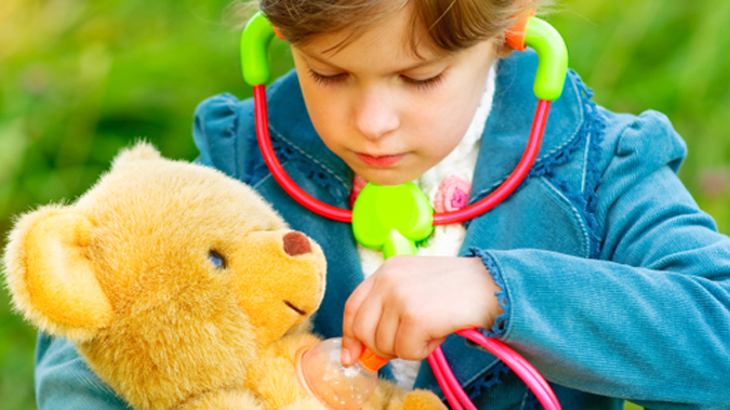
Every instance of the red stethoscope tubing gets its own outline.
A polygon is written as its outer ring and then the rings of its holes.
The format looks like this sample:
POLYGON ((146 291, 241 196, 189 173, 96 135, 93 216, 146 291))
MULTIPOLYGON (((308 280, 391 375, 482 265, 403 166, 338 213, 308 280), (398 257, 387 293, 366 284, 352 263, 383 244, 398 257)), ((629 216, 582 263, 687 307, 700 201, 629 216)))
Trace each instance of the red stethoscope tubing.
MULTIPOLYGON (((455 332, 458 334, 482 346, 501 360, 521 378, 528 386, 545 410, 562 410, 557 398, 547 382, 534 367, 515 351, 497 340, 488 338, 475 329, 466 329, 455 332)), ((445 397, 453 410, 477 410, 453 374, 440 346, 428 357, 429 363, 439 384, 444 392, 445 397)))
POLYGON ((268 121, 265 89, 265 85, 257 85, 253 87, 254 94, 255 114, 256 129, 257 139, 264 159, 275 179, 286 192, 299 203, 308 209, 318 214, 337 221, 351 223, 352 221, 352 212, 348 210, 332 206, 316 199, 301 189, 288 175, 279 161, 276 156, 269 136, 268 127, 268 121))
POLYGON ((538 100, 538 104, 534 118, 528 142, 525 150, 519 162, 513 171, 501 185, 491 193, 484 198, 471 205, 456 211, 441 213, 437 213, 433 215, 433 225, 441 225, 464 222, 480 215, 490 210, 509 196, 519 185, 523 181, 533 164, 539 151, 547 120, 551 104, 550 100, 538 100))
MULTIPOLYGON (((433 225, 442 225, 462 222, 483 214, 501 202, 515 190, 526 176, 536 159, 540 146, 550 108, 551 101, 539 99, 527 146, 517 166, 503 183, 489 195, 477 202, 461 210, 443 213, 437 213, 433 215, 433 225)), ((265 86, 260 84, 253 87, 254 97, 257 138, 263 156, 275 179, 288 194, 304 207, 318 214, 337 221, 352 223, 352 211, 332 206, 314 198, 299 187, 288 175, 276 156, 269 136, 265 86)))
MULTIPOLYGON (((527 146, 517 166, 502 184, 490 194, 481 200, 461 210, 447 213, 433 214, 433 225, 441 225, 462 222, 483 214, 501 202, 515 190, 527 175, 538 154, 545 128, 551 102, 547 100, 539 100, 527 146)), ((318 214, 337 221, 352 223, 352 211, 332 206, 314 198, 299 187, 287 174, 275 154, 268 130, 268 120, 265 89, 264 85, 253 86, 254 96, 256 131, 258 143, 265 161, 275 179, 288 194, 304 207, 318 214)), ((509 367, 526 383, 546 410, 561 410, 560 405, 548 383, 528 362, 512 349, 497 340, 487 338, 474 329, 464 329, 456 333, 482 346, 504 362, 509 367)), ((438 347, 428 358, 436 378, 453 410, 477 410, 463 390, 453 374, 444 356, 442 349, 438 347)))

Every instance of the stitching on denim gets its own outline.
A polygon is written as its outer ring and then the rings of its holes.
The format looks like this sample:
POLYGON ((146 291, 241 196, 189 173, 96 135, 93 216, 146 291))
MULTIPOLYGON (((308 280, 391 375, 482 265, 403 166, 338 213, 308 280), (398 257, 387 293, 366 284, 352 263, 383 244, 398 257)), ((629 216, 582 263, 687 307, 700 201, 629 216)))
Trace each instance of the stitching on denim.
POLYGON ((593 142, 593 138, 591 138, 590 132, 587 136, 587 141, 584 148, 583 157, 583 163, 581 176, 580 191, 585 194, 586 185, 588 170, 588 165, 589 157, 591 150, 591 146, 593 142))
POLYGON ((596 104, 590 101, 593 96, 593 91, 586 86, 579 78, 578 80, 583 92, 581 95, 588 114, 586 128, 586 134, 591 136, 589 143, 590 148, 588 161, 586 167, 586 185, 584 188, 586 222, 591 234, 591 258, 597 258, 600 254, 602 245, 598 229, 598 224, 595 217, 595 213, 598 201, 597 194, 597 190, 602 181, 598 164, 600 158, 602 154, 601 144, 604 140, 607 120, 604 115, 599 112, 596 104))
POLYGON ((520 409, 525 410, 525 407, 530 393, 529 389, 528 389, 523 396, 522 400, 520 404, 520 409))
POLYGON ((533 165, 524 181, 518 187, 516 191, 526 184, 530 178, 552 175, 555 173, 555 168, 568 162, 572 158, 572 154, 580 147, 586 136, 585 129, 586 118, 583 118, 581 126, 574 136, 574 138, 557 150, 550 156, 539 162, 533 165))
POLYGON ((483 333, 488 337, 502 336, 507 328, 509 317, 509 298, 501 271, 490 254, 473 246, 470 250, 471 255, 479 257, 486 268, 492 276, 496 285, 501 289, 495 292, 499 305, 505 312, 496 317, 493 327, 490 329, 484 329, 483 333))
POLYGON ((309 177, 314 177, 314 180, 321 186, 327 189, 333 197, 340 201, 344 201, 349 193, 349 183, 346 181, 323 163, 307 153, 292 143, 270 126, 271 131, 278 137, 274 141, 275 150, 281 143, 282 156, 288 160, 294 160, 299 164, 302 171, 306 172, 309 177), (327 173, 319 172, 316 167, 318 167, 327 173), (312 162, 308 164, 307 160, 312 162))
POLYGON ((596 258, 600 253, 601 243, 595 213, 597 202, 596 191, 601 182, 598 164, 602 151, 600 145, 604 138, 604 133, 606 126, 606 119, 598 110, 597 105, 591 101, 594 92, 586 86, 578 75, 571 71, 572 77, 578 90, 581 101, 582 111, 584 115, 582 123, 574 138, 551 156, 534 165, 523 182, 518 186, 515 192, 519 191, 531 178, 543 176, 554 185, 576 206, 587 226, 590 248, 588 254, 589 258, 596 258), (582 195, 571 192, 568 183, 556 175, 555 168, 568 162, 576 150, 585 143, 587 147, 588 153, 585 168, 585 185, 582 191, 582 195))
POLYGON ((591 101, 594 92, 584 84, 581 78, 576 75, 574 79, 576 85, 579 89, 581 100, 585 115, 583 123, 575 139, 576 144, 585 141, 587 152, 585 164, 585 181, 582 187, 582 195, 570 192, 567 182, 557 178, 553 169, 545 169, 547 176, 578 208, 588 228, 590 247, 589 258, 596 258, 600 253, 601 244, 595 212, 597 204, 597 196, 596 191, 601 182, 600 172, 597 166, 602 153, 600 144, 603 142, 606 125, 606 118, 599 112, 596 104, 591 101))
POLYGON ((573 194, 570 189, 567 182, 556 176, 552 175, 553 176, 547 176, 542 179, 548 187, 550 189, 570 204, 574 216, 580 221, 579 225, 584 239, 585 246, 583 250, 583 256, 588 257, 591 255, 592 249, 592 241, 590 231, 586 228, 587 222, 583 223, 585 220, 585 214, 580 210, 585 208, 585 199, 581 196, 573 194))
POLYGON ((511 370, 507 365, 500 361, 482 376, 466 388, 465 392, 472 401, 481 394, 484 390, 488 390, 502 382, 503 375, 511 371, 511 370))
POLYGON ((528 389, 528 391, 525 398, 524 406, 524 410, 537 410, 544 409, 537 398, 534 394, 533 392, 528 389))
POLYGON ((271 131, 275 134, 278 139, 285 143, 294 150, 300 155, 308 159, 315 164, 321 167, 327 171, 331 174, 333 178, 340 182, 344 187, 350 184, 336 174, 333 170, 326 166, 321 162, 298 147, 285 138, 282 134, 277 131, 272 127, 270 127, 271 131))
MULTIPOLYGON (((311 179, 324 188, 339 202, 344 201, 348 192, 348 183, 331 169, 289 141, 285 137, 270 126, 269 128, 272 135, 272 145, 277 156, 282 164, 287 161, 294 161, 299 169, 306 173, 307 177, 311 179)), ((259 164, 253 172, 256 176, 250 179, 257 180, 269 172, 267 166, 259 164)))
POLYGON ((260 179, 251 184, 252 188, 253 188, 258 191, 259 187, 263 185, 267 180, 272 179, 273 179, 273 175, 271 173, 267 173, 260 179))
MULTIPOLYGON (((581 129, 584 127, 585 119, 585 104, 581 104, 579 107, 579 118, 583 119, 572 133, 574 138, 556 147, 551 151, 545 153, 537 158, 531 170, 540 166, 547 161, 551 161, 553 157, 560 157, 565 156, 564 151, 573 144, 575 144, 576 137, 580 134, 581 129)), ((573 80, 575 80, 573 87, 573 91, 582 97, 584 90, 583 82, 580 79, 579 75, 570 68, 568 71, 568 77, 573 80)), ((482 191, 484 192, 491 192, 504 182, 508 177, 508 175, 503 178, 495 182, 487 188, 482 191)), ((532 177, 531 172, 528 173, 525 178, 512 194, 518 191, 532 177)), ((570 159, 570 155, 567 155, 567 158, 562 162, 560 164, 570 159)))

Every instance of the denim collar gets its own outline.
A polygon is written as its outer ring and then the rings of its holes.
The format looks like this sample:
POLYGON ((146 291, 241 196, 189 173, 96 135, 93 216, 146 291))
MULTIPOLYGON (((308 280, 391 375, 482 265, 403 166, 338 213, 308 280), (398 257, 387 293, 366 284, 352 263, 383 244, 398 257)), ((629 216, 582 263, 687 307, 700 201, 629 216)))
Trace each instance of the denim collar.
MULTIPOLYGON (((473 178, 470 202, 473 202, 491 192, 503 182, 518 164, 528 140, 532 125, 532 121, 538 101, 532 90, 538 60, 536 55, 532 50, 521 53, 514 53, 508 58, 501 60, 498 69, 495 94, 492 108, 482 135, 477 163, 473 178)), ((537 164, 564 149, 575 137, 582 125, 583 110, 578 87, 569 75, 561 97, 552 103, 541 147, 535 162, 537 164)))
MULTIPOLYGON (((514 54, 498 62, 496 86, 492 108, 482 135, 477 163, 472 184, 470 202, 474 202, 493 190, 504 181, 518 163, 528 139, 537 102, 532 89, 538 59, 533 50, 514 54)), ((296 73, 293 71, 269 87, 267 99, 269 106, 278 108, 269 113, 269 128, 273 140, 284 144, 306 157, 341 186, 341 192, 349 193, 352 173, 347 164, 329 150, 317 135, 307 113, 296 73)), ((574 138, 582 124, 583 114, 579 88, 569 77, 561 97, 553 103, 536 164, 565 148, 574 138)))

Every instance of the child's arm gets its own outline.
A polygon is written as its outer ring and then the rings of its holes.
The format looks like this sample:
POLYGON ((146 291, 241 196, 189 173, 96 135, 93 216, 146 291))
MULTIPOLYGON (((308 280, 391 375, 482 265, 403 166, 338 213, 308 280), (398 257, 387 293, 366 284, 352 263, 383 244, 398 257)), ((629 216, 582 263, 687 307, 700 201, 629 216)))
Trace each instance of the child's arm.
POLYGON ((726 376, 730 371, 730 238, 717 233, 712 218, 700 210, 675 173, 684 152, 684 145, 663 115, 651 112, 640 115, 619 132, 613 129, 607 131, 598 168, 602 179, 596 191, 595 216, 601 245, 598 260, 533 249, 522 249, 502 251, 481 250, 477 252, 502 281, 508 302, 508 317, 501 340, 516 348, 550 380, 568 387, 605 396, 626 398, 653 409, 698 408, 725 408, 729 399, 726 376))
MULTIPOLYGON (((541 250, 482 251, 478 252, 503 278, 509 301, 509 318, 500 339, 519 351, 549 380, 568 387, 605 396, 626 398, 653 409, 696 408, 723 408, 729 401, 726 376, 730 371, 730 240, 709 230, 710 217, 696 212, 648 220, 613 234, 624 236, 612 261, 592 260, 541 250), (636 262, 647 267, 633 267, 636 262)), ((663 185, 678 203, 666 209, 671 214, 687 204, 677 191, 663 185)), ((658 178, 650 178, 646 183, 659 183, 658 178)))

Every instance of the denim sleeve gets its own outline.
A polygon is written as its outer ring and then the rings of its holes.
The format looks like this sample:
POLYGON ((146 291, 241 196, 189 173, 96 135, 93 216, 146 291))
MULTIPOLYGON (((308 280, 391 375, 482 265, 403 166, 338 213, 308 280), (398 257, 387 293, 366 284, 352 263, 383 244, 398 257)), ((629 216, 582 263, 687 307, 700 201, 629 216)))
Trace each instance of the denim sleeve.
POLYGON ((251 172, 247 168, 248 161, 252 148, 256 146, 253 115, 253 103, 251 99, 242 101, 229 93, 213 96, 200 103, 196 109, 194 116, 193 139, 201 154, 195 162, 216 168, 232 177, 240 179, 244 175, 239 175, 239 171, 251 172))
POLYGON ((80 410, 132 410, 129 406, 107 385, 96 376, 79 354, 71 342, 62 338, 54 338, 41 333, 38 338, 36 352, 35 375, 35 386, 38 409, 43 410, 69 409, 80 410))
POLYGON ((565 386, 599 395, 629 399, 651 409, 722 409, 730 403, 727 377, 730 371, 730 239, 717 232, 713 219, 700 209, 675 174, 680 155, 658 154, 662 152, 682 151, 662 119, 653 114, 639 118, 622 133, 614 143, 605 145, 607 159, 602 167, 602 181, 597 191, 596 218, 601 227, 601 259, 590 259, 533 249, 479 251, 497 272, 507 299, 508 318, 501 339, 519 351, 551 381, 565 386))

